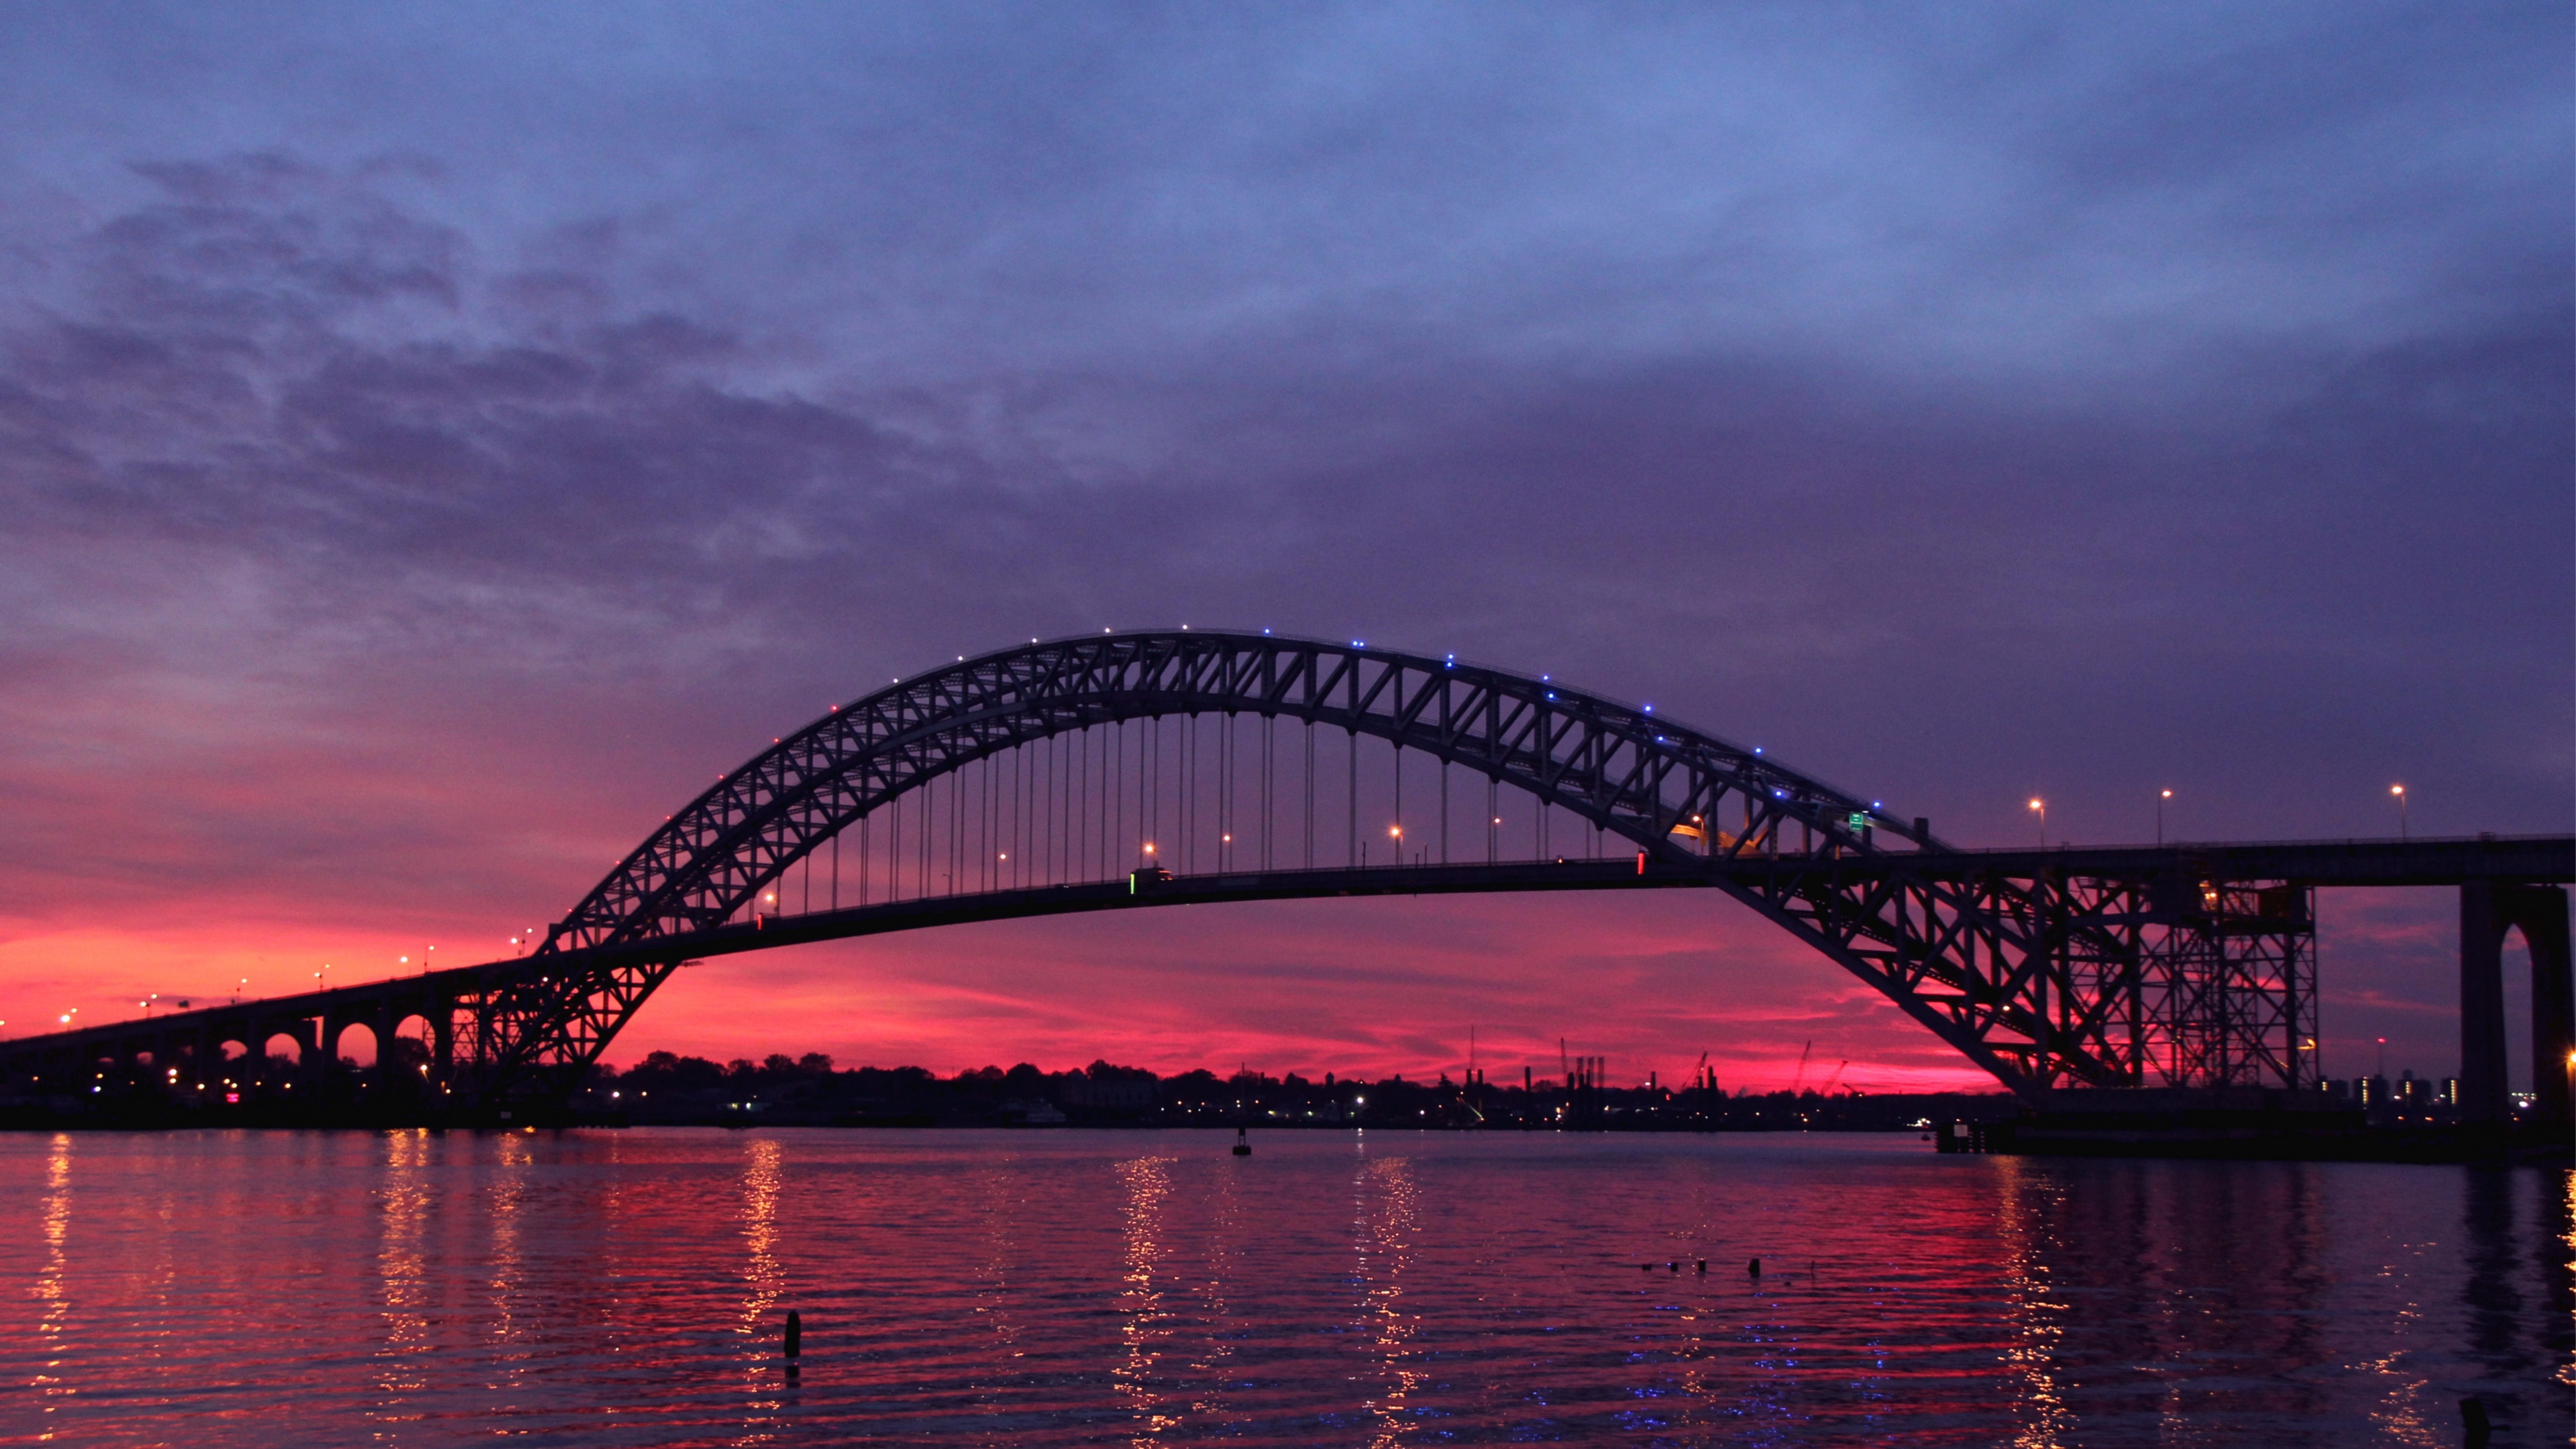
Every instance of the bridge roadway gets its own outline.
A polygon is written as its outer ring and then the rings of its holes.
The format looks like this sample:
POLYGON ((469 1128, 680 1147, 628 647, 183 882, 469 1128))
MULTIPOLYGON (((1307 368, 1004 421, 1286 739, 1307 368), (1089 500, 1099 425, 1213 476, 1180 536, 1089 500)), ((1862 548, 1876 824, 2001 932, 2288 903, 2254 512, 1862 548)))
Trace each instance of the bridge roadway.
POLYGON ((2259 882, 2322 887, 2523 887, 2576 883, 2576 837, 2560 835, 2393 840, 2302 841, 1837 855, 1746 856, 1679 864, 1640 857, 1206 873, 919 898, 753 920, 618 946, 511 959, 0 1042, 0 1076, 14 1081, 89 1069, 102 1061, 217 1062, 223 1042, 238 1042, 255 1052, 279 1034, 294 1038, 308 1063, 325 1060, 348 1024, 368 1025, 381 1044, 414 1015, 432 1024, 434 1060, 451 1060, 457 1003, 488 999, 515 980, 582 969, 608 959, 671 962, 937 926, 1154 906, 1345 897, 1541 891, 1728 887, 1760 892, 1823 876, 1848 884, 1895 878, 1961 880, 1988 878, 2235 883, 2259 882))
MULTIPOLYGON (((677 954, 696 958, 928 927, 1145 906, 1373 896, 1657 888, 1709 888, 1729 882, 1760 889, 1791 878, 1880 879, 1895 875, 1949 879, 1994 875, 2020 879, 2051 870, 2066 878, 2145 879, 2177 873, 2198 881, 2273 882, 2322 887, 2459 885, 2475 881, 2522 884, 2576 882, 2576 836, 2392 841, 2369 840, 1939 852, 1835 857, 1789 855, 1725 859, 1680 865, 1624 858, 1204 873, 1147 882, 1120 880, 919 899, 772 918, 690 935, 677 954)), ((640 944, 627 954, 664 959, 676 953, 670 941, 640 944)))

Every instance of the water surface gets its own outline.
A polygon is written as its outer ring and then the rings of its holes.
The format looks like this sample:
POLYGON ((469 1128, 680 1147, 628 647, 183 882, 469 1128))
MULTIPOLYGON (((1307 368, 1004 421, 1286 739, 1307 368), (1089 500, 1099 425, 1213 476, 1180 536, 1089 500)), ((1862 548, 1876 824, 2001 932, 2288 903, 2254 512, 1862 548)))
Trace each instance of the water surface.
POLYGON ((1539 1441, 1661 1444, 2456 1445, 2462 1396, 2491 1405, 2503 1444, 2565 1443, 2576 1413, 2571 1354, 2571 1173, 2408 1166, 2054 1161, 1937 1155, 1913 1137, 1272 1133, 1239 1160, 1219 1133, 644 1130, 500 1134, 242 1132, 0 1135, 2 1440, 128 1445, 425 1444, 1093 1443, 1426 1444, 1539 1441), (786 1374, 777 1339, 787 1307, 806 1325, 800 1370, 786 1374))

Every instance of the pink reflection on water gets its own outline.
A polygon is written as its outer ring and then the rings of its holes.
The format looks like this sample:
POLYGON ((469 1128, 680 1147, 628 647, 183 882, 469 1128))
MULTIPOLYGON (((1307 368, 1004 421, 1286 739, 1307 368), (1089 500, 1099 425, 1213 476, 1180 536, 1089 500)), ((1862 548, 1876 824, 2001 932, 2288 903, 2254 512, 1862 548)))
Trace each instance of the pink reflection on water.
POLYGON ((1173 1316, 1164 1305, 1165 1203, 1171 1192, 1165 1159, 1149 1157, 1118 1162, 1115 1169, 1122 1193, 1124 1273, 1119 1305, 1124 1356, 1111 1377, 1134 1422, 1131 1443, 1147 1444, 1182 1425, 1181 1417, 1168 1411, 1159 1392, 1156 1370, 1174 1331, 1173 1316))
POLYGON ((1273 1134, 1236 1160, 1225 1133, 644 1132, 552 1134, 115 1134, 0 1137, 0 1210, 37 1231, 0 1237, 0 1362, 23 1393, 0 1400, 0 1433, 96 1443, 459 1442, 710 1444, 835 1437, 894 1443, 1403 1443, 1603 1438, 1679 1443, 2166 1444, 2178 1437, 2289 1444, 2438 1441, 2472 1392, 2515 1434, 2567 1418, 2568 1174, 2295 1164, 2070 1163, 1936 1156, 1909 1138, 1273 1134), (801 1375, 789 1377, 777 1340, 787 1307, 808 1325, 801 1375))
POLYGON ((1425 1379, 1414 1359, 1417 1322, 1404 1303, 1407 1275, 1412 1267, 1417 1202, 1408 1159, 1400 1156, 1364 1157, 1353 1177, 1356 1198, 1353 1280, 1361 1289, 1359 1331, 1367 1335, 1378 1362, 1378 1394, 1366 1403, 1376 1420, 1371 1442, 1382 1449, 1405 1442, 1417 1427, 1409 1412, 1408 1396, 1425 1379))

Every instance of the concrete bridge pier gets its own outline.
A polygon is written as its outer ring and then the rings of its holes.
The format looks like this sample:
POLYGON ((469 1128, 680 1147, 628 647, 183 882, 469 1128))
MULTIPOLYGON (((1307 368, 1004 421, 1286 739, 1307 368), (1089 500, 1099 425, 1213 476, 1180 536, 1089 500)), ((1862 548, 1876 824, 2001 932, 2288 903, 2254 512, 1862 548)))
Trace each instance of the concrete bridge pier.
POLYGON ((2500 1122, 2509 1118, 2502 951, 2507 932, 2521 930, 2529 953, 2532 977, 2533 1053, 2536 1116, 2561 1123, 2571 1117, 2571 1052, 2576 1052, 2576 984, 2571 983, 2569 901, 2564 887, 2474 881, 2462 884, 2460 937, 2461 1116, 2469 1122, 2500 1122))
POLYGON ((433 1000, 429 1015, 431 1032, 432 1080, 443 1090, 453 1082, 455 1074, 455 1036, 454 1025, 455 1005, 452 997, 440 996, 433 1000))

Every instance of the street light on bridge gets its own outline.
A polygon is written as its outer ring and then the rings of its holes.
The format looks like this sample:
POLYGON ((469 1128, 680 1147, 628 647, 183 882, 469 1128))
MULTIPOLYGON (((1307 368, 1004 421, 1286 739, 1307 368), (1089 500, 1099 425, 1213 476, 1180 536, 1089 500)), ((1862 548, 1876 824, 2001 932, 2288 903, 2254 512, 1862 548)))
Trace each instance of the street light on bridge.
POLYGON ((2391 784, 2390 792, 2399 805, 2401 820, 2401 842, 2405 841, 2409 835, 2408 822, 2407 797, 2406 789, 2401 783, 2391 784))
POLYGON ((2028 808, 2038 814, 2040 830, 2040 849, 2045 850, 2048 844, 2048 836, 2046 806, 2043 798, 2034 797, 2028 803, 2028 808))
POLYGON ((2161 846, 2164 827, 2164 804, 2172 798, 2174 792, 2170 788, 2160 790, 2156 812, 2156 843, 2161 846))

